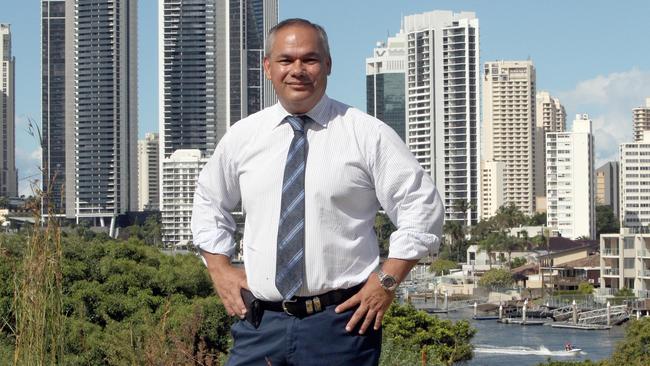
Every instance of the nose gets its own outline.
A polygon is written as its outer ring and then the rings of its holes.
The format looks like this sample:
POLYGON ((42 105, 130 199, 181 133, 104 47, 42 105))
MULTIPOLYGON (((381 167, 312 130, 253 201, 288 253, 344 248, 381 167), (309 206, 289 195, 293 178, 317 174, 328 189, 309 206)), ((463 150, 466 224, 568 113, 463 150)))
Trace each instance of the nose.
POLYGON ((291 65, 291 70, 290 70, 293 75, 302 75, 304 71, 304 65, 300 59, 296 59, 291 65))

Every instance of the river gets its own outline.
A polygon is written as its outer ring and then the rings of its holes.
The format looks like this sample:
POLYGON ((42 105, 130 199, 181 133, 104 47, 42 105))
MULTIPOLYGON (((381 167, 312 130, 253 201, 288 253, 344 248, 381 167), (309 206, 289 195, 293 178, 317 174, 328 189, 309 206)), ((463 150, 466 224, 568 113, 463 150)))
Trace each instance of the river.
MULTIPOLYGON (((612 354, 617 342, 623 338, 625 326, 615 326, 608 330, 582 330, 553 328, 549 326, 524 326, 498 323, 494 320, 486 320, 480 321, 470 320, 473 327, 478 330, 472 341, 475 347, 474 359, 465 364, 471 366, 523 366, 536 365, 549 359, 571 361, 580 361, 588 359, 593 361, 607 358, 612 354), (567 342, 582 350, 578 355, 570 355, 564 351, 564 346, 567 342)), ((440 318, 453 320, 466 319, 471 319, 472 313, 471 309, 447 314, 438 314, 440 318)))

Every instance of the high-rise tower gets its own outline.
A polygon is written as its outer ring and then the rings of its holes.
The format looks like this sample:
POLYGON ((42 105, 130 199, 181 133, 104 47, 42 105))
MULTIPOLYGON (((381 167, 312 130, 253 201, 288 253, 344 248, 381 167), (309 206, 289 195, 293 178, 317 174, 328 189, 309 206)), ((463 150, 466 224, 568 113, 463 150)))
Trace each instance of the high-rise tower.
POLYGON ((536 94, 535 69, 531 61, 499 61, 485 63, 483 78, 483 102, 484 160, 505 162, 503 173, 503 184, 504 204, 514 203, 524 214, 532 215, 535 211, 535 187, 534 183, 536 94))
POLYGON ((547 225, 564 237, 575 239, 579 237, 587 237, 592 239, 596 238, 595 211, 594 147, 594 139, 592 131, 592 123, 587 114, 577 115, 573 123, 572 132, 550 132, 546 134, 546 143, 547 209, 547 225))
POLYGON ((643 140, 643 131, 650 130, 650 96, 645 101, 645 106, 638 107, 633 109, 633 119, 634 137, 636 142, 643 140))
POLYGON ((366 58, 366 82, 367 112, 392 127, 403 140, 405 140, 405 81, 406 47, 406 35, 401 32, 393 37, 389 37, 386 43, 380 42, 373 51, 373 57, 366 58))
POLYGON ((75 112, 75 129, 76 215, 78 220, 88 220, 97 225, 105 226, 109 218, 112 226, 117 215, 137 209, 137 21, 137 1, 99 0, 76 0, 74 11, 75 26, 74 30, 75 112))
POLYGON ((12 55, 11 47, 11 32, 10 25, 6 24, 0 24, 0 196, 5 197, 15 197, 18 193, 17 172, 15 164, 15 97, 14 93, 15 87, 15 59, 12 55))
POLYGON ((407 40, 406 95, 406 143, 426 172, 431 174, 443 198, 446 209, 446 219, 461 221, 471 224, 478 222, 479 160, 479 23, 473 12, 432 11, 427 13, 405 16, 404 21, 404 30, 407 40))
POLYGON ((75 168, 75 63, 74 33, 75 29, 75 2, 62 0, 43 0, 42 5, 41 17, 42 37, 41 51, 42 63, 42 128, 43 142, 42 151, 43 187, 50 191, 43 203, 44 213, 74 218, 76 213, 75 202, 76 191, 75 186, 76 177, 75 168))
POLYGON ((180 209, 178 205, 190 208, 194 190, 194 183, 172 177, 179 162, 188 157, 186 152, 191 150, 192 167, 198 172, 217 146, 218 142, 232 124, 245 117, 275 103, 277 99, 270 82, 264 77, 263 62, 266 36, 271 27, 277 24, 278 14, 278 0, 161 0, 159 4, 159 42, 160 168, 161 176, 159 200, 162 214, 163 238, 164 245, 175 245, 179 241, 191 240, 189 229, 191 210, 180 209), (176 192, 171 196, 164 197, 170 192, 176 192), (185 153, 176 153, 180 149, 185 153))

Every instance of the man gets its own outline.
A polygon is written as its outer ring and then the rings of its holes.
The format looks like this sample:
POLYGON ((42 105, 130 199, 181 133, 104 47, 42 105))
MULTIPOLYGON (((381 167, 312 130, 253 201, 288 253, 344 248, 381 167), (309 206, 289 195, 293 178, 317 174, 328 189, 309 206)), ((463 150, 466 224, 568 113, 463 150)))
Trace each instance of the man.
POLYGON ((370 116, 327 97, 325 91, 332 65, 326 33, 321 27, 304 19, 288 19, 270 30, 264 62, 265 76, 272 81, 279 103, 236 123, 222 139, 200 175, 195 193, 192 226, 195 244, 200 248, 217 291, 228 313, 242 318, 232 326, 234 343, 228 365, 377 365, 380 353, 382 317, 394 298, 396 287, 420 258, 439 249, 444 208, 432 181, 391 128, 370 116), (391 236, 389 257, 378 271, 379 253, 373 226, 376 213, 381 206, 398 228, 391 236), (232 236, 236 225, 230 213, 240 201, 246 218, 243 245, 245 271, 234 267, 229 263, 236 247, 232 236))

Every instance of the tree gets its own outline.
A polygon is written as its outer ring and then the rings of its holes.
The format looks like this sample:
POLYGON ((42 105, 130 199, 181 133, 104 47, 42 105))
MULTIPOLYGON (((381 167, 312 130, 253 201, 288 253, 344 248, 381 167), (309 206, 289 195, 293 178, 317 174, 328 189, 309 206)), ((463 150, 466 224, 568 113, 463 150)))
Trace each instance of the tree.
POLYGON ((585 281, 586 282, 581 282, 578 286, 578 292, 581 294, 585 295, 589 295, 593 293, 594 288, 593 284, 590 283, 585 281))
POLYGON ((494 218, 498 228, 504 229, 518 227, 522 225, 528 221, 525 215, 519 209, 514 203, 510 203, 510 204, 499 207, 496 214, 494 218))
POLYGON ((508 262, 510 266, 512 252, 519 249, 523 247, 523 242, 518 238, 512 237, 502 232, 498 233, 498 242, 497 247, 508 254, 508 262))
POLYGON ((427 360, 427 365, 451 365, 472 359, 472 346, 470 342, 476 331, 466 320, 461 320, 454 323, 448 320, 441 320, 436 316, 432 316, 422 311, 417 310, 410 305, 401 305, 393 304, 386 313, 383 323, 383 337, 387 346, 382 346, 382 365, 411 365, 420 364, 421 355, 424 353, 427 360))
POLYGON ((458 268, 458 263, 450 260, 443 259, 437 258, 439 259, 434 260, 431 265, 429 269, 430 269, 430 271, 435 273, 438 275, 444 274, 445 272, 449 273, 451 269, 455 269, 458 268))
POLYGON ((478 282, 479 286, 484 287, 490 289, 495 289, 506 288, 512 285, 514 281, 512 274, 507 270, 498 268, 494 268, 487 271, 481 277, 478 282))
POLYGON ((377 238, 380 250, 380 256, 385 257, 388 255, 390 238, 391 234, 397 229, 393 224, 390 219, 386 214, 382 212, 378 212, 376 215, 374 228, 377 238))
POLYGON ((461 248, 463 244, 465 238, 464 225, 457 221, 448 221, 444 223, 443 230, 448 243, 449 243, 450 247, 455 249, 457 249, 449 252, 455 252, 452 258, 459 261, 463 259, 461 253, 461 248))
POLYGON ((491 269, 492 267, 492 262, 493 252, 499 248, 499 242, 502 234, 498 232, 494 233, 495 232, 488 234, 486 238, 479 241, 478 246, 479 251, 485 251, 488 257, 488 263, 491 269))
POLYGON ((545 212, 538 212, 528 217, 528 221, 527 224, 531 226, 541 226, 546 225, 547 221, 547 213, 545 212))
POLYGON ((524 265, 528 262, 527 261, 525 257, 517 257, 513 259, 512 260, 510 263, 511 268, 516 268, 524 265))
POLYGON ((639 320, 633 320, 628 326, 625 337, 617 346, 609 363, 611 365, 624 365, 635 366, 650 365, 650 318, 645 317, 639 320))
POLYGON ((599 238, 601 233, 619 233, 619 221, 615 214, 610 206, 606 205, 600 205, 596 207, 596 221, 597 235, 599 238))

